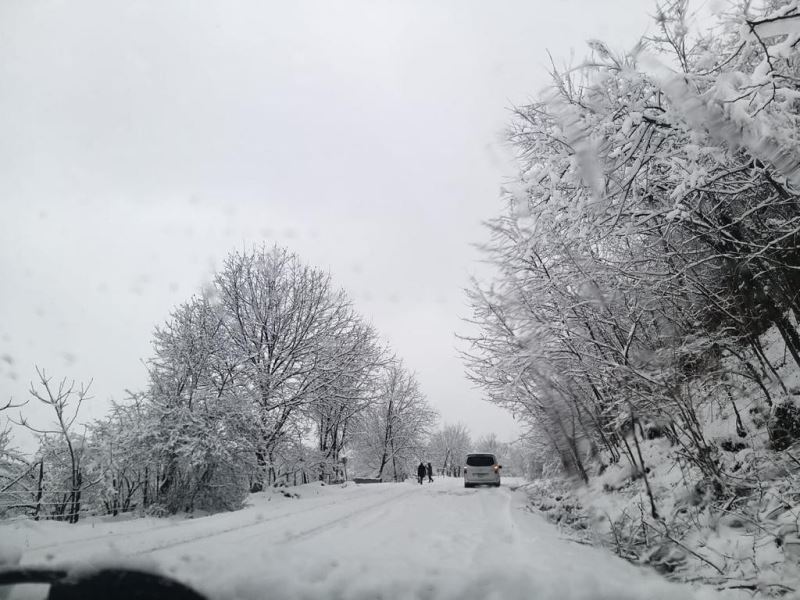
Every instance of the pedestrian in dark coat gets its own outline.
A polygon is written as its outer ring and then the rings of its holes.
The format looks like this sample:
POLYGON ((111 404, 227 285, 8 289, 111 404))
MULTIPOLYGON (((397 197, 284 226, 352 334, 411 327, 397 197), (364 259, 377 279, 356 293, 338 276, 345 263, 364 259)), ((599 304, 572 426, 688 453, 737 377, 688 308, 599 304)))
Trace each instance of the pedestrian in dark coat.
POLYGON ((428 461, 426 468, 428 480, 429 482, 433 482, 433 478, 432 477, 433 471, 432 464, 428 461))
POLYGON ((418 483, 421 484, 423 483, 427 470, 425 464, 421 462, 418 467, 417 471, 418 479, 418 483))

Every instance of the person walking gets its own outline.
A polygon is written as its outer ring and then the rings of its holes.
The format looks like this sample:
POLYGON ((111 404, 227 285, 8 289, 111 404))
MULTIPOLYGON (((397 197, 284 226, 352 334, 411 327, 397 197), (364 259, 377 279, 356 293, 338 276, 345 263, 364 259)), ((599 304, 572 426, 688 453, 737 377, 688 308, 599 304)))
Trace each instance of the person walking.
POLYGON ((427 473, 428 481, 432 483, 433 481, 433 476, 432 478, 433 471, 432 464, 428 461, 426 468, 427 473))
POLYGON ((421 462, 418 467, 417 471, 418 479, 418 483, 422 485, 427 471, 425 464, 421 462))

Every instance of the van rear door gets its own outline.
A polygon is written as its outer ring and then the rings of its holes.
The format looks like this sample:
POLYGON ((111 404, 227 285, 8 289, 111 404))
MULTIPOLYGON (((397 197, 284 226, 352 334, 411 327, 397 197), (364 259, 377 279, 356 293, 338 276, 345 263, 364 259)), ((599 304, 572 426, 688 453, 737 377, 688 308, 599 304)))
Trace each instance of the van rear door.
POLYGON ((496 475, 494 468, 495 462, 495 457, 490 454, 472 454, 467 456, 466 463, 466 474, 470 480, 493 479, 496 475))

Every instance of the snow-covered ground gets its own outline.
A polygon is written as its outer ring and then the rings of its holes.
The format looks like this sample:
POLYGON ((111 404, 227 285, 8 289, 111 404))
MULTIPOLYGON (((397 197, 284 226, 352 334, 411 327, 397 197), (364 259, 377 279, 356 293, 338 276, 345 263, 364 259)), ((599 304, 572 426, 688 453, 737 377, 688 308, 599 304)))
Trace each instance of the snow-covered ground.
MULTIPOLYGON (((314 484, 290 489, 301 497, 292 499, 275 492, 253 495, 247 508, 237 512, 192 519, 142 519, 90 521, 78 524, 19 522, 0 525, 0 556, 20 551, 22 564, 126 564, 158 570, 193 586, 211 598, 272 599, 390 599, 401 598, 438 599, 487 598, 551 600, 685 599, 718 597, 707 591, 699 592, 667 582, 604 551, 562 539, 557 529, 525 508, 526 498, 510 478, 499 488, 464 489, 460 479, 440 479, 420 487, 417 483, 328 486, 314 484)), ((12 598, 41 597, 41 588, 29 586, 15 590, 12 598)))

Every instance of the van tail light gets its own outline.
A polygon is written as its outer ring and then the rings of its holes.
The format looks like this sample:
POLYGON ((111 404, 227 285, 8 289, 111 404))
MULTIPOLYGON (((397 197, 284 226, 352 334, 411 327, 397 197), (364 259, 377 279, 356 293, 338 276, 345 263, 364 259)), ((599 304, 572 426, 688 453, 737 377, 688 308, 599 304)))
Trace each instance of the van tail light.
POLYGON ((466 474, 468 470, 468 469, 465 465, 464 470, 464 474, 466 474))
POLYGON ((495 472, 498 472, 500 468, 499 465, 494 465, 493 468, 495 472))

